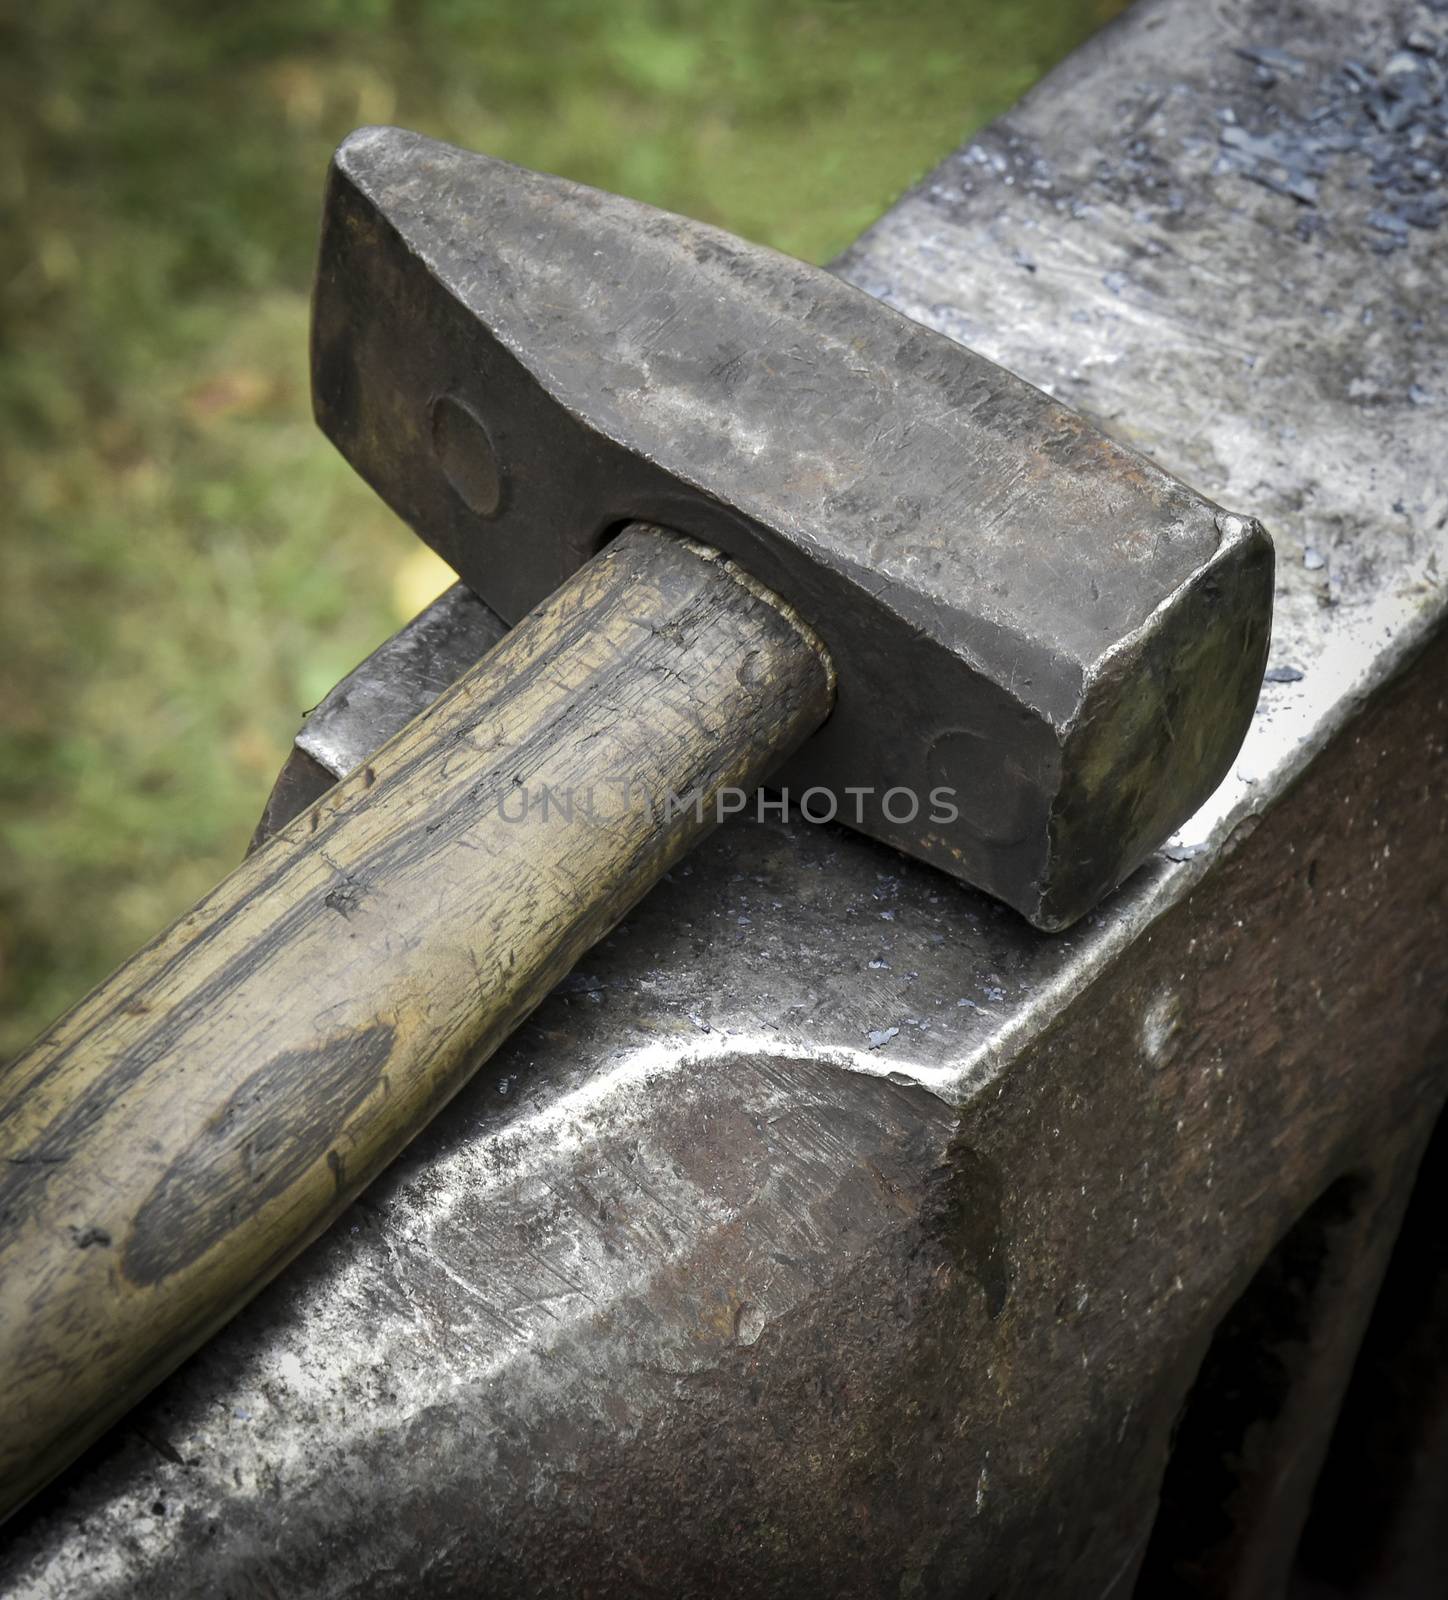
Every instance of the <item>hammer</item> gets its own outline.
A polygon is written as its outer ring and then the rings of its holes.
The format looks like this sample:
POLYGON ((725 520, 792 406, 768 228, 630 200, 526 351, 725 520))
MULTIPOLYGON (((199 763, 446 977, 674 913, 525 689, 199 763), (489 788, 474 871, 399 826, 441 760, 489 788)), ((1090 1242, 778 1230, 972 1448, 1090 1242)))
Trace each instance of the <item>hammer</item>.
POLYGON ((256 1293, 382 1169, 577 961, 700 836, 772 774, 812 818, 828 815, 990 892, 1046 931, 1066 927, 1124 879, 1215 788, 1248 727, 1265 663, 1272 595, 1272 545, 1257 521, 1224 512, 1036 389, 821 271, 652 208, 391 129, 363 129, 343 143, 330 170, 312 320, 316 418, 353 465, 513 629, 433 705, 45 1033, 0 1079, 0 1509, 20 1504, 256 1293))

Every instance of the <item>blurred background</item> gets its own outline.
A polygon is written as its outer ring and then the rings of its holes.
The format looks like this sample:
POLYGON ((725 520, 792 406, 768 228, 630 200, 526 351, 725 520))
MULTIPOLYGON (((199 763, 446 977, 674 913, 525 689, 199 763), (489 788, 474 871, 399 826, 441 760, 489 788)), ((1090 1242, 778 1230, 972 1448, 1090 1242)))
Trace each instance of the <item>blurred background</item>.
POLYGON ((323 176, 331 147, 355 125, 389 121, 696 216, 812 260, 827 260, 940 158, 1124 5, 1121 0, 271 0, 33 0, 0 20, 0 934, 0 1059, 13 1051, 237 863, 302 712, 450 578, 350 472, 310 424, 305 365, 308 285, 323 176))

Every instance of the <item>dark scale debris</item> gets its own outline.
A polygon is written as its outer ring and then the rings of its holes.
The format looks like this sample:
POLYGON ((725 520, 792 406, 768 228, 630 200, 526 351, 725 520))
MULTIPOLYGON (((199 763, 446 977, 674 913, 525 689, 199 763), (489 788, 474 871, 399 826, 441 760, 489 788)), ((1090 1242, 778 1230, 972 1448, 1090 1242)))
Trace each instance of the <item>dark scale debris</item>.
MULTIPOLYGON (((1237 54, 1251 64, 1262 101, 1254 114, 1240 106, 1220 112, 1218 172, 1234 173, 1295 200, 1305 211, 1296 228, 1300 237, 1311 240, 1323 227, 1321 181, 1342 158, 1366 161, 1365 182, 1376 194, 1364 220, 1366 242, 1375 253, 1386 254, 1407 246, 1413 230, 1438 229, 1448 211, 1443 184, 1448 165, 1448 32, 1436 19, 1448 12, 1448 0, 1430 0, 1424 13, 1432 22, 1411 28, 1381 62, 1350 60, 1320 78, 1292 52, 1266 46, 1238 49, 1237 54), (1308 102, 1290 109, 1273 91, 1283 78, 1308 102)), ((1355 172, 1346 187, 1363 188, 1363 176, 1355 172)))

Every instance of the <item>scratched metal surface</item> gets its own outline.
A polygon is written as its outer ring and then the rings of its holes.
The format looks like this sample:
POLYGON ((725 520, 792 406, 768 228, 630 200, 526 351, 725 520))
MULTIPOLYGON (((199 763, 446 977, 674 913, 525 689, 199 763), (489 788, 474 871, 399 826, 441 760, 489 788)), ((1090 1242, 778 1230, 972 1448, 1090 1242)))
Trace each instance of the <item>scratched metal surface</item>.
MULTIPOLYGON (((679 1385, 703 1384, 857 1264, 865 1182, 886 1192, 902 1150, 944 1156, 959 1120, 982 1114, 1031 1043, 1081 995, 1128 972, 1156 920, 1215 872, 1227 841, 1276 804, 1367 694, 1408 661, 1443 622, 1448 480, 1442 447, 1448 338, 1437 310, 1444 235, 1415 221, 1372 179, 1385 139, 1408 163, 1442 151, 1441 97, 1395 129, 1344 86, 1357 63, 1370 95, 1413 35, 1426 63, 1446 21, 1426 5, 1163 0, 1137 7, 898 204, 843 260, 848 278, 1066 398, 1217 500, 1257 509, 1277 537, 1280 573, 1272 676, 1235 772, 1186 830, 1101 911, 1064 937, 1037 936, 1007 910, 842 830, 776 823, 727 827, 595 952, 397 1168, 292 1272, 170 1382, 136 1420, 21 1525, 0 1562, 0 1588, 27 1596, 277 1592, 303 1580, 313 1594, 379 1592, 389 1570, 465 1589, 448 1553, 487 1512, 488 1484, 566 1510, 585 1439, 638 1436, 679 1385), (1338 148, 1302 150, 1324 125, 1338 148)), ((1148 1055, 1175 1025, 1148 1012, 1141 1020, 1148 1055)), ((964 1500, 988 1511, 995 1491, 984 1468, 964 1500)))

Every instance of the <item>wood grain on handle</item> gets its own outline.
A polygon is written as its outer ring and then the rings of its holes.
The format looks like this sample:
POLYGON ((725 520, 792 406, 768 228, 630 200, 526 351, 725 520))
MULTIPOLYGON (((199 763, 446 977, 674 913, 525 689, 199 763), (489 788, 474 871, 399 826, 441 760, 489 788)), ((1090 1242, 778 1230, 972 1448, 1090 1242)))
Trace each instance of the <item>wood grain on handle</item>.
POLYGON ((398 1152, 574 964, 712 823, 711 807, 664 807, 664 796, 751 787, 824 720, 834 691, 829 663, 808 630, 728 562, 681 539, 635 525, 526 619, 428 711, 261 850, 0 1073, 0 1515, 22 1502, 250 1298, 398 1152))

